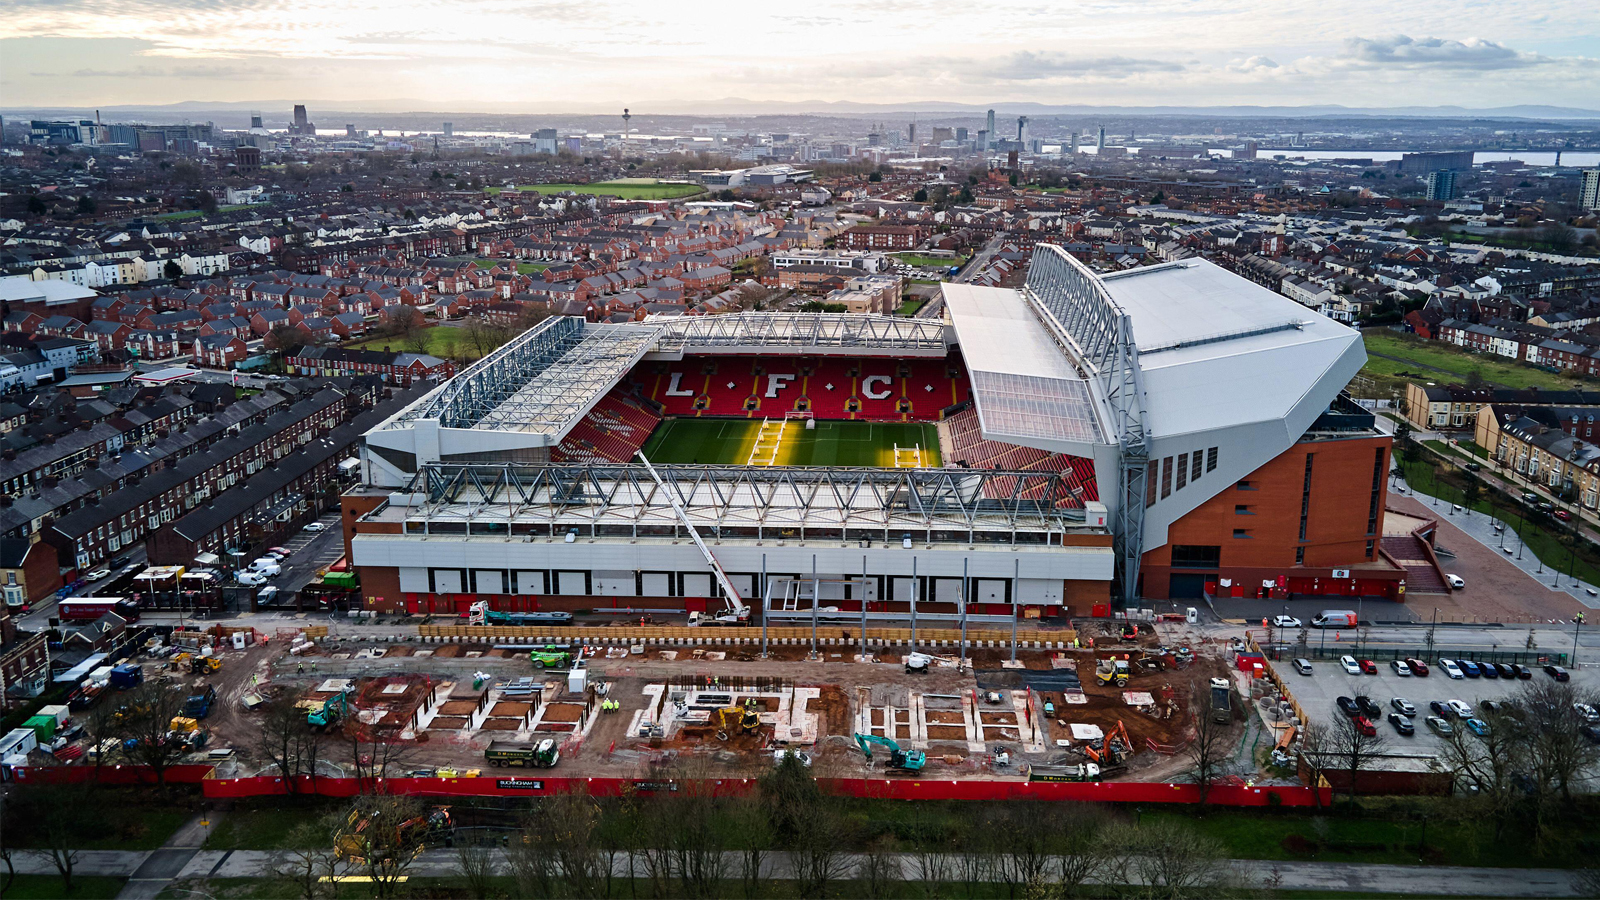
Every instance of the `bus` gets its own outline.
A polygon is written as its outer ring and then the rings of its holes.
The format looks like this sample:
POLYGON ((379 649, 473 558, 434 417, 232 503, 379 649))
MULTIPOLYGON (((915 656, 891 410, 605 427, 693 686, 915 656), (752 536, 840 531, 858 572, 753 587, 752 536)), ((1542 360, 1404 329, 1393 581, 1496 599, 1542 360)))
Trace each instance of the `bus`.
POLYGON ((64 599, 58 603, 58 618, 64 622, 73 621, 93 621, 108 612, 114 612, 125 620, 130 622, 139 620, 140 614, 138 605, 124 597, 81 597, 64 599))

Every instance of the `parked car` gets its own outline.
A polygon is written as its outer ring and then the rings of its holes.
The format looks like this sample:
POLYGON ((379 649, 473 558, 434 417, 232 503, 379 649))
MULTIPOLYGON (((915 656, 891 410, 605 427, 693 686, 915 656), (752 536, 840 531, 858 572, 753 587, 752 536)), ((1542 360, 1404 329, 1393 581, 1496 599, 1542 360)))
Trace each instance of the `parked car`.
POLYGON ((1490 730, 1488 724, 1482 720, 1475 717, 1467 717, 1464 722, 1465 726, 1475 735, 1479 737, 1486 737, 1490 730))
POLYGON ((1408 664, 1401 660, 1392 660, 1390 665, 1392 670, 1396 676, 1403 677, 1409 677, 1412 673, 1408 664))
POLYGON ((1600 729, 1592 725, 1583 725, 1579 730, 1581 735, 1593 743, 1600 744, 1600 729))
POLYGON ((1516 676, 1520 680, 1528 680, 1533 677, 1533 673, 1530 667, 1519 664, 1512 664, 1512 668, 1516 676))
POLYGON ((245 570, 240 570, 235 573, 235 579, 239 584, 247 586, 259 586, 265 584, 266 578, 259 573, 245 570))
POLYGON ((1451 574, 1447 574, 1446 579, 1447 583, 1452 590, 1460 590, 1465 588, 1466 582, 1459 575, 1451 574))
POLYGON ((1496 663, 1494 665, 1500 677, 1507 680, 1515 679, 1517 675, 1515 670, 1511 665, 1503 663, 1496 663))
POLYGON ((1434 714, 1447 719, 1455 717, 1454 711, 1443 701, 1434 700, 1429 702, 1429 708, 1434 714))
POLYGON ((1463 672, 1454 660, 1442 658, 1439 661, 1439 666, 1450 679, 1460 679, 1464 678, 1463 672))
POLYGON ((1359 666, 1362 673, 1375 675, 1379 672, 1375 662, 1369 659, 1360 659, 1359 666))
POLYGON ((1381 718, 1382 711, 1378 704, 1369 697, 1365 695, 1357 695, 1354 699, 1356 704, 1359 708, 1364 716, 1375 720, 1381 718))
POLYGON ((114 569, 120 568, 129 564, 131 560, 129 556, 124 555, 115 557, 107 561, 107 568, 114 569))
POLYGON ((1407 658, 1405 661, 1411 670, 1413 675, 1420 677, 1426 677, 1429 673, 1429 667, 1423 660, 1416 658, 1407 658))
POLYGON ((268 548, 268 553, 274 554, 281 558, 286 558, 291 555, 291 551, 283 547, 275 546, 268 548))
POLYGON ((1364 736, 1372 737, 1376 736, 1376 727, 1366 716, 1357 716, 1352 720, 1357 731, 1364 736))
POLYGON ((1573 704, 1573 709, 1586 724, 1600 724, 1600 711, 1597 711, 1595 707, 1589 704, 1580 702, 1573 704))
POLYGON ((1359 706, 1353 698, 1346 696, 1340 696, 1336 698, 1336 705, 1340 712, 1344 715, 1351 718, 1361 715, 1361 710, 1359 706))
POLYGON ((1271 622, 1274 627, 1283 628, 1300 628, 1303 624, 1301 620, 1292 616, 1280 615, 1272 618, 1271 622))
POLYGON ((1450 723, 1441 717, 1435 716, 1430 716, 1425 719, 1426 726, 1436 734, 1442 737, 1449 737, 1453 735, 1454 730, 1450 723))
POLYGON ((1481 662, 1476 664, 1482 676, 1487 679, 1496 680, 1501 676, 1496 665, 1492 663, 1481 662))
POLYGON ((109 569, 101 568, 89 572, 85 577, 87 581, 94 582, 108 577, 111 573, 109 569))
POLYGON ((1481 672, 1477 664, 1473 661, 1465 659, 1455 661, 1466 678, 1477 678, 1481 677, 1481 672))
POLYGON ((1558 509, 1553 513, 1556 518, 1563 521, 1569 521, 1572 517, 1570 512, 1564 509, 1558 509))
POLYGON ((1309 676, 1313 674, 1314 670, 1310 661, 1303 658, 1296 658, 1292 660, 1292 666, 1297 673, 1303 676, 1309 676))
POLYGON ((1361 667, 1353 656, 1346 655, 1340 657, 1339 662, 1341 666, 1347 674, 1356 675, 1360 675, 1362 671, 1361 667))
POLYGON ((1397 733, 1403 736, 1413 736, 1415 732, 1414 726, 1410 719, 1398 713, 1392 713, 1388 715, 1388 720, 1397 733))
POLYGON ((326 530, 327 526, 319 521, 314 521, 304 526, 303 531, 310 532, 321 532, 326 530))
POLYGON ((1559 682, 1568 682, 1570 679, 1570 674, 1564 667, 1556 665, 1545 665, 1542 670, 1549 676, 1559 682))
POLYGON ((1408 717, 1414 717, 1417 713, 1417 708, 1412 702, 1405 698, 1396 697, 1391 699, 1391 706, 1397 712, 1408 717))
POLYGON ((1454 717, 1464 719, 1472 717, 1473 713, 1472 708, 1466 703, 1458 699, 1451 699, 1445 702, 1454 714, 1454 717))
POLYGON ((1507 701, 1502 700, 1498 701, 1490 699, 1480 700, 1478 705, 1480 710, 1486 715, 1504 714, 1510 707, 1507 701))

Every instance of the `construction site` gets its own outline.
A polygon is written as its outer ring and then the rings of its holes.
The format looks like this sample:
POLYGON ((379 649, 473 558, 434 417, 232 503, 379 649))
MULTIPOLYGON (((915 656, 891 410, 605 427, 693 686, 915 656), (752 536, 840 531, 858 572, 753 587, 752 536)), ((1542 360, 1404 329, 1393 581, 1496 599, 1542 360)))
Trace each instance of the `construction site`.
MULTIPOLYGON (((774 629, 763 655, 756 627, 578 627, 562 642, 534 628, 418 625, 414 634, 377 635, 364 628, 329 634, 326 625, 233 634, 178 632, 175 639, 197 647, 181 657, 162 658, 160 649, 140 662, 149 677, 168 677, 194 692, 214 688, 217 701, 197 724, 208 738, 190 762, 212 761, 217 779, 277 774, 264 719, 271 700, 293 701, 305 715, 305 733, 325 736, 313 765, 318 776, 474 777, 503 766, 556 767, 558 776, 634 778, 690 761, 712 773, 752 778, 786 752, 796 752, 820 774, 838 778, 1031 779, 1171 782, 1192 765, 1183 751, 1194 730, 1193 702, 1208 703, 1206 685, 1225 677, 1248 697, 1250 673, 1238 671, 1228 645, 1206 643, 1180 618, 1176 622, 1087 622, 1078 630, 1026 631, 1015 650, 995 632, 971 631, 964 653, 952 630, 924 630, 914 651, 904 629, 870 629, 862 655, 859 631, 835 628, 819 633, 815 652, 800 629, 774 629)), ((1258 762, 1275 739, 1261 724, 1236 715, 1242 776, 1261 780, 1258 762)))

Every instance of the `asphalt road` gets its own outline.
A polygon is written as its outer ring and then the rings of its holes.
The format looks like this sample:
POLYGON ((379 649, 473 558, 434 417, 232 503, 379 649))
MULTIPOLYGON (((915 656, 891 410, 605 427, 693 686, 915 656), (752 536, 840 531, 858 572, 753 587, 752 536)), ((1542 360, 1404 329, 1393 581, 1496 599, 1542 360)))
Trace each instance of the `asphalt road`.
MULTIPOLYGON (((1238 860, 1229 864, 1235 873, 1254 885, 1272 884, 1278 890, 1346 892, 1357 895, 1436 893, 1478 897, 1580 897, 1574 871, 1554 869, 1379 865, 1360 863, 1344 863, 1238 860)), ((201 851, 193 853, 178 880, 207 878, 260 878, 277 855, 270 851, 201 851)), ((127 876, 163 850, 140 853, 121 851, 84 851, 78 859, 77 875, 127 876)), ((437 849, 424 851, 407 871, 410 876, 452 876, 459 870, 459 858, 455 850, 437 849)), ((15 862, 18 873, 52 875, 56 872, 46 857, 25 852, 15 862)), ((785 852, 768 855, 768 875, 782 877, 792 870, 792 861, 785 852)), ((906 854, 892 858, 900 865, 902 880, 918 880, 916 860, 906 854)), ((626 877, 630 862, 624 853, 615 858, 613 871, 626 877)), ((844 860, 841 871, 852 871, 858 860, 844 860)), ((729 861, 729 872, 738 872, 736 861, 729 861)), ((162 859, 163 874, 169 860, 162 859)), ((641 862, 633 871, 644 871, 641 862)))

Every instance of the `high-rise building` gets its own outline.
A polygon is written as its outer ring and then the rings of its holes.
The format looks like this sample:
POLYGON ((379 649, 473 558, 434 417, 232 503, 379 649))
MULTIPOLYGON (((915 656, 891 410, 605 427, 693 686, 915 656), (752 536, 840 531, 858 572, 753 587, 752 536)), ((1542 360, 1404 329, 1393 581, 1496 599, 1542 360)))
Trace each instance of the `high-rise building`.
POLYGON ((1081 136, 1079 131, 1074 130, 1070 132, 1070 137, 1066 152, 1073 154, 1077 154, 1081 136))
POLYGON ((306 106, 297 104, 293 108, 293 121, 289 129, 289 134, 304 135, 315 135, 315 125, 309 121, 306 106))
POLYGON ((1456 198, 1456 172, 1446 169, 1432 172, 1426 174, 1427 200, 1448 201, 1456 198))
POLYGON ((908 143, 915 147, 917 142, 916 129, 916 123, 914 122, 908 126, 907 136, 908 134, 908 143))
POLYGON ((453 138, 453 122, 445 121, 447 122, 443 122, 443 136, 446 138, 453 138))
POLYGON ((986 150, 990 148, 990 142, 996 140, 996 114, 994 109, 988 109, 986 116, 986 128, 987 140, 982 147, 986 150))
POLYGON ((938 144, 955 139, 955 132, 952 127, 936 126, 931 129, 931 139, 933 143, 938 144))
POLYGON ((1256 159, 1258 154, 1258 142, 1254 141, 1246 141, 1237 158, 1252 160, 1256 159))
POLYGON ((356 128, 353 124, 347 123, 346 126, 346 138, 357 138, 357 132, 356 128))
POLYGON ((966 143, 969 139, 969 129, 965 127, 956 127, 954 130, 954 139, 959 143, 966 143))
POLYGON ((534 142, 534 153, 554 155, 558 152, 556 128, 539 129, 533 134, 534 142))
POLYGON ((1106 145, 1106 130, 1103 125, 1098 127, 1097 133, 1096 144, 1097 150, 1103 150, 1106 145))
POLYGON ((980 150, 985 152, 989 150, 991 145, 990 131, 980 129, 977 134, 977 144, 980 150))
POLYGON ((1017 120, 1017 141, 1025 147, 1029 144, 1028 131, 1029 120, 1027 116, 1019 116, 1017 120))
POLYGON ((1582 171, 1581 176, 1580 204, 1585 210, 1600 211, 1600 168, 1582 171))
POLYGON ((262 115, 258 112, 252 112, 250 116, 250 130, 253 132, 258 132, 264 129, 262 115))

